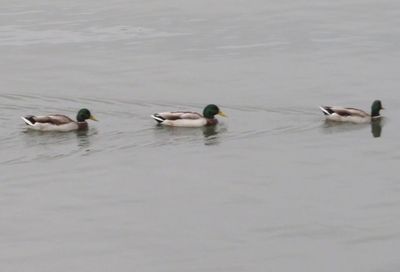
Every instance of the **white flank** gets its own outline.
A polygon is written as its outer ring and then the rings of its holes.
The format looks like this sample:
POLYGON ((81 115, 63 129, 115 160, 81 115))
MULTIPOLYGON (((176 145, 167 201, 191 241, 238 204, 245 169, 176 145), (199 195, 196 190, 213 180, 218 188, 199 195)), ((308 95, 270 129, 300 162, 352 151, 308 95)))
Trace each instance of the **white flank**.
POLYGON ((207 124, 207 120, 205 118, 201 118, 199 119, 186 119, 170 120, 166 120, 161 123, 162 124, 167 126, 184 127, 202 127, 206 125, 207 124))
POLYGON ((371 121, 371 118, 369 117, 351 116, 342 116, 335 113, 328 115, 326 117, 327 120, 340 122, 344 122, 361 123, 367 123, 371 121))

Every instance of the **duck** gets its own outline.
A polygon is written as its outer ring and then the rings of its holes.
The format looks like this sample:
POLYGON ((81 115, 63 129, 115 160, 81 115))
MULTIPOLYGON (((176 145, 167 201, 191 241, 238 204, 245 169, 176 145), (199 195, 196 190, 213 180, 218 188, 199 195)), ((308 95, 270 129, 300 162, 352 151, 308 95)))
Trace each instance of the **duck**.
POLYGON ((84 130, 88 129, 88 123, 85 121, 89 119, 97 122, 97 120, 91 113, 88 109, 84 108, 78 111, 76 119, 77 121, 72 120, 72 119, 65 115, 59 114, 55 114, 44 116, 38 116, 30 115, 22 117, 22 119, 28 127, 30 129, 41 131, 53 131, 64 132, 80 130, 84 130))
POLYGON ((320 108, 326 117, 327 120, 334 121, 342 122, 363 123, 368 123, 372 121, 381 117, 380 110, 384 109, 380 100, 376 100, 372 103, 371 110, 371 114, 359 109, 353 108, 342 107, 334 106, 320 106, 320 108))
POLYGON ((218 124, 218 119, 215 118, 215 115, 219 115, 224 117, 228 117, 225 113, 221 111, 217 105, 213 104, 208 104, 204 109, 202 114, 196 112, 184 111, 164 112, 156 113, 150 116, 160 125, 178 127, 199 127, 212 126, 218 124))

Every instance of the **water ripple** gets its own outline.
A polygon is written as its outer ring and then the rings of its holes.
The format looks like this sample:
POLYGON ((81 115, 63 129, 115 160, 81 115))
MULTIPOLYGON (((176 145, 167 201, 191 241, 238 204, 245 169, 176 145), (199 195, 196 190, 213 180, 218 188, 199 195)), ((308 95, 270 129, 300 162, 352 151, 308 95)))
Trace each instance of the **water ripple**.
POLYGON ((184 36, 190 35, 190 33, 179 33, 158 31, 154 29, 141 27, 133 27, 120 25, 109 27, 101 27, 103 28, 91 27, 77 30, 45 29, 38 30, 28 29, 27 27, 10 25, 0 27, 0 45, 5 46, 23 46, 35 44, 56 44, 77 43, 100 42, 112 42, 124 40, 143 40, 184 36))

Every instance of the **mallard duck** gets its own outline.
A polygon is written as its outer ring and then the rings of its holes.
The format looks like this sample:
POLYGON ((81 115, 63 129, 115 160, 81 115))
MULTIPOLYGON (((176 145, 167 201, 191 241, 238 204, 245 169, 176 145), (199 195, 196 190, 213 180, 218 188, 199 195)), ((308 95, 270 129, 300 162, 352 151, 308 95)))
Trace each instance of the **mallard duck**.
POLYGON ((195 112, 180 111, 172 112, 166 112, 156 113, 150 116, 154 119, 161 125, 183 127, 201 127, 206 126, 215 125, 219 122, 215 117, 215 115, 220 115, 226 117, 226 116, 215 104, 210 104, 205 107, 203 111, 203 116, 199 113, 195 112))
POLYGON ((96 121, 98 120, 92 115, 88 109, 80 109, 77 115, 77 122, 68 117, 64 115, 59 114, 55 114, 46 116, 35 116, 31 115, 29 116, 21 117, 24 122, 28 125, 28 128, 41 131, 59 131, 64 132, 76 130, 84 130, 88 128, 88 123, 85 121, 89 119, 96 121))
POLYGON ((359 109, 354 108, 350 108, 331 106, 321 106, 320 108, 326 117, 327 120, 344 122, 363 123, 371 122, 373 119, 381 117, 380 110, 384 109, 380 100, 376 100, 372 103, 371 110, 371 114, 359 109))

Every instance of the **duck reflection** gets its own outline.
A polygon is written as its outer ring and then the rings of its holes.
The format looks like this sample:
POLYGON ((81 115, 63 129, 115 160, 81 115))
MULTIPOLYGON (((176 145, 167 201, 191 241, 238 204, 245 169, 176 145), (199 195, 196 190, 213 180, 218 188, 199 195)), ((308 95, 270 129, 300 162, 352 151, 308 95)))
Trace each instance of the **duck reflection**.
POLYGON ((219 143, 218 138, 218 136, 217 136, 219 132, 217 128, 217 126, 205 126, 207 127, 203 127, 203 133, 204 137, 205 145, 214 145, 219 143))
POLYGON ((45 131, 47 132, 34 130, 27 128, 23 128, 22 132, 26 141, 28 145, 34 145, 32 144, 43 146, 51 144, 55 144, 60 145, 66 142, 71 139, 71 134, 69 133, 63 133, 51 131, 45 131))
POLYGON ((83 149, 85 149, 89 147, 90 145, 90 140, 88 134, 88 130, 83 130, 79 131, 76 131, 77 140, 78 142, 78 146, 83 149))
POLYGON ((379 119, 372 120, 371 125, 371 132, 374 138, 382 137, 381 136, 383 124, 383 118, 377 118, 379 119))
POLYGON ((30 129, 26 129, 21 132, 25 135, 26 141, 31 145, 33 141, 37 145, 60 144, 64 144, 72 139, 74 134, 76 135, 78 142, 78 147, 83 148, 88 148, 90 145, 90 136, 97 133, 95 129, 92 128, 89 133, 89 130, 80 130, 72 132, 48 132, 38 131, 30 129))
POLYGON ((155 134, 158 140, 167 143, 182 143, 203 141, 205 145, 214 145, 219 143, 219 135, 224 129, 219 126, 207 126, 199 128, 178 127, 162 126, 155 126, 155 134))
POLYGON ((90 147, 91 144, 90 139, 93 135, 97 134, 97 130, 96 128, 92 128, 88 130, 79 130, 75 132, 76 134, 77 139, 78 143, 78 147, 81 149, 85 149, 86 151, 90 151, 89 147, 90 147))
POLYGON ((372 135, 375 138, 381 137, 383 125, 383 118, 377 118, 379 119, 372 120, 371 123, 359 124, 350 123, 344 122, 338 122, 327 120, 326 119, 323 125, 323 128, 326 133, 338 133, 352 131, 365 129, 366 127, 370 126, 372 135))

